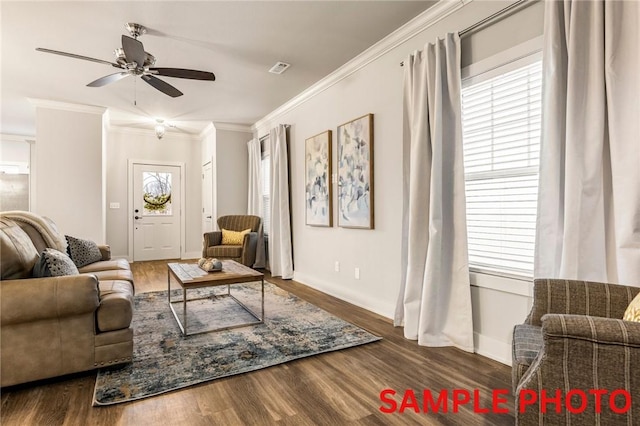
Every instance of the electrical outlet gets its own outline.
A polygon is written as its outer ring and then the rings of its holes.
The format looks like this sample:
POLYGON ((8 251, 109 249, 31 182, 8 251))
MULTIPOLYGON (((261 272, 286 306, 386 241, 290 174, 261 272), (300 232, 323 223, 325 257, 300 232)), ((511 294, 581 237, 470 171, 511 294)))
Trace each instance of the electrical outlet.
POLYGON ((354 272, 355 278, 356 279, 360 279, 360 268, 358 267, 356 267, 354 272))
POLYGON ((340 270, 340 263, 339 261, 335 261, 334 268, 335 272, 339 272, 340 270))

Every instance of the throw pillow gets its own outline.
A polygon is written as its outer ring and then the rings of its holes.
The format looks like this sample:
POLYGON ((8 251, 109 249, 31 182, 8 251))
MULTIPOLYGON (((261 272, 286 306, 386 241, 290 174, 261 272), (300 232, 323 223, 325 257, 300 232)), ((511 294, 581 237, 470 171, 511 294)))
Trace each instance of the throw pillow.
POLYGON ((67 243, 67 251, 74 264, 79 268, 96 262, 102 260, 102 254, 96 243, 92 241, 77 238, 69 236, 65 236, 67 243))
POLYGON ((40 256, 40 260, 34 266, 32 275, 37 278, 46 277, 51 277, 71 275, 78 275, 79 271, 69 256, 64 253, 52 248, 46 248, 40 256))
POLYGON ((640 293, 633 299, 627 308, 623 317, 623 320, 628 321, 640 322, 640 293))
POLYGON ((222 230, 222 245, 243 245, 244 236, 250 232, 252 232, 250 228, 239 232, 223 229, 222 230))

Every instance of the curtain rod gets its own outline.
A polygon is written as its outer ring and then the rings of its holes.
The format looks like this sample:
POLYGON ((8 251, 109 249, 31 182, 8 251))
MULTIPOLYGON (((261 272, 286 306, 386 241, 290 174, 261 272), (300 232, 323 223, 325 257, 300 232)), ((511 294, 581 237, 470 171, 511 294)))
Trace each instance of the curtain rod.
MULTIPOLYGON (((269 134, 266 134, 258 138, 260 142, 261 142, 268 137, 269 137, 269 134)), ((283 124, 283 126, 284 126, 288 129, 292 126, 289 124, 283 124)))
MULTIPOLYGON (((510 12, 512 13, 517 11, 523 8, 539 1, 540 0, 519 0, 515 2, 489 16, 481 20, 458 32, 460 38, 470 35, 476 30, 499 19, 506 17, 510 12)), ((405 65, 403 60, 400 64, 401 67, 405 65)))

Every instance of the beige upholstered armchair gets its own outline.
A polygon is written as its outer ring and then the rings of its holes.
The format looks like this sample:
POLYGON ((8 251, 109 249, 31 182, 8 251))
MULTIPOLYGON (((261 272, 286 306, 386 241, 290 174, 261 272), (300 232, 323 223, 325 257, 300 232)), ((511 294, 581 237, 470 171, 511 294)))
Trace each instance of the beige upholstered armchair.
POLYGON ((524 324, 515 326, 513 338, 513 386, 516 396, 516 416, 518 425, 611 424, 638 424, 640 415, 640 323, 621 320, 627 307, 640 290, 636 287, 583 281, 538 279, 534 284, 534 299, 532 308, 524 324), (543 389, 547 397, 554 398, 559 390, 561 396, 560 412, 556 412, 556 403, 547 398, 546 413, 542 412, 541 398, 543 389), (627 411, 623 410, 625 403, 624 391, 629 394, 633 402, 627 411), (595 390, 600 390, 600 413, 597 414, 595 390), (611 409, 611 394, 617 390, 613 403, 620 414, 611 409), (519 408, 523 400, 528 402, 523 413, 519 408), (581 408, 584 400, 589 404, 581 408))
POLYGON ((204 234, 202 257, 214 257, 220 259, 231 259, 250 267, 255 263, 258 234, 261 230, 261 218, 257 216, 247 215, 229 215, 227 216, 222 216, 216 220, 221 231, 208 232, 204 234), (242 244, 223 244, 223 230, 239 232, 250 229, 250 232, 243 236, 242 244))

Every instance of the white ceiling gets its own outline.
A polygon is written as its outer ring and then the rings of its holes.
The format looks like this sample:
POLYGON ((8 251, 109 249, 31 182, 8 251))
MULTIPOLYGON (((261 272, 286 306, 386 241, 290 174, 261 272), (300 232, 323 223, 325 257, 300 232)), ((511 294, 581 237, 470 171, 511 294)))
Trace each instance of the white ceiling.
POLYGON ((1 110, 0 134, 35 135, 35 108, 26 98, 33 98, 109 107, 112 124, 151 128, 155 118, 162 118, 191 134, 200 131, 208 121, 250 125, 350 60, 435 3, 431 1, 199 1, 133 1, 9 2, 3 0, 0 7, 1 33, 1 110), (185 93, 181 98, 171 98, 156 90, 138 78, 129 77, 101 88, 86 87, 87 83, 117 70, 110 66, 35 51, 36 46, 63 51, 114 62, 113 50, 121 45, 120 39, 126 22, 140 23, 148 28, 148 33, 140 38, 146 50, 157 58, 156 66, 194 69, 215 72, 216 82, 162 78, 185 93), (269 74, 268 69, 278 61, 293 64, 283 75, 269 74))

